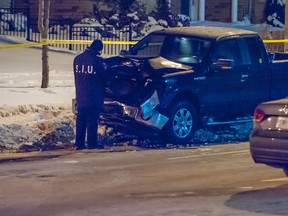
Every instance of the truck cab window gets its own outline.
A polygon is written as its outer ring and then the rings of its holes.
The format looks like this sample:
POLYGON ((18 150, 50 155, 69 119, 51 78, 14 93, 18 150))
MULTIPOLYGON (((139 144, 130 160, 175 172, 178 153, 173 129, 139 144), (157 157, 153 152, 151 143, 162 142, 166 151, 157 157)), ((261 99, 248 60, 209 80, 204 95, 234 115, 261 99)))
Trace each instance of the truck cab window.
POLYGON ((249 37, 245 38, 247 48, 248 52, 248 58, 249 64, 261 64, 263 63, 263 59, 261 50, 260 50, 259 46, 257 46, 258 43, 257 38, 254 37, 248 38, 249 37))
POLYGON ((226 40, 220 41, 216 46, 212 59, 212 62, 216 62, 219 59, 228 59, 233 60, 235 65, 239 65, 243 64, 243 60, 242 56, 241 51, 238 44, 237 39, 228 39, 226 40))

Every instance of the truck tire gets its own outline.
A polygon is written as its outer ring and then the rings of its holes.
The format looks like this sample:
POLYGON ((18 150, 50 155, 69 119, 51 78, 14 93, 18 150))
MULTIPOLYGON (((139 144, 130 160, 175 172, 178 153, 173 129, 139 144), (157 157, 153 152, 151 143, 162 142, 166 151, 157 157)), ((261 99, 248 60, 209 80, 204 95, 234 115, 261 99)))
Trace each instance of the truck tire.
POLYGON ((199 122, 199 118, 195 109, 191 102, 187 101, 177 101, 168 111, 169 120, 165 126, 162 135, 165 140, 172 143, 177 144, 185 144, 189 143, 192 139, 196 130, 197 130, 199 122))

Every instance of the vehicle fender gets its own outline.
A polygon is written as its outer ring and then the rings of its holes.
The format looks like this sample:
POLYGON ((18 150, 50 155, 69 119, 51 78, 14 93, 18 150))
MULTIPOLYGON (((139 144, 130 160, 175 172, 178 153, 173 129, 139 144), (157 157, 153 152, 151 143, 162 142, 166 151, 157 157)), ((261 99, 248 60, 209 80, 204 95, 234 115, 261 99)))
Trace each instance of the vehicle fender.
POLYGON ((197 96, 193 91, 186 89, 181 89, 183 90, 177 89, 175 89, 173 93, 168 96, 170 97, 165 97, 165 101, 163 101, 163 104, 162 104, 165 111, 169 110, 170 107, 174 104, 179 101, 190 101, 193 105, 198 113, 200 113, 200 107, 199 100, 197 96))

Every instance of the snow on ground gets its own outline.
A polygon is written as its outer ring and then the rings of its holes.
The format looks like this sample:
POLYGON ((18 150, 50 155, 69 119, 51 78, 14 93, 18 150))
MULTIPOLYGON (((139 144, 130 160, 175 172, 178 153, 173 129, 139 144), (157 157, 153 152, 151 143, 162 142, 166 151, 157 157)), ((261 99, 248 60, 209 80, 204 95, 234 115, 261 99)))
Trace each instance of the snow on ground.
MULTIPOLYGON (((51 142, 53 141, 70 143, 73 141, 73 130, 74 116, 71 111, 71 101, 75 94, 73 73, 72 68, 73 59, 76 53, 68 53, 57 51, 49 51, 50 75, 50 85, 48 89, 40 89, 41 84, 42 58, 41 54, 42 52, 40 48, 16 48, 14 49, 1 49, 0 54, 1 68, 0 91, 0 146, 11 148, 18 148, 26 144, 31 146, 40 145, 44 145, 46 135, 52 136, 51 142)), ((17 38, 9 38, 2 36, 0 40, 1 45, 10 43, 13 40, 20 40, 17 38)))
MULTIPOLYGON (((0 60, 1 64, 0 77, 0 150, 4 151, 12 149, 25 151, 38 150, 48 150, 62 148, 69 148, 73 146, 75 134, 75 117, 71 110, 71 101, 75 94, 74 81, 72 65, 76 53, 66 52, 54 50, 49 50, 50 78, 50 86, 46 89, 41 89, 41 77, 42 65, 41 54, 42 52, 40 48, 16 48, 12 49, 0 49, 0 60)), ((220 142, 225 143, 247 140, 252 125, 249 123, 240 125, 202 130, 197 131, 194 143, 207 144, 220 142)), ((104 136, 107 131, 107 127, 100 127, 100 139, 107 145, 115 145, 113 136, 104 136)), ((119 145, 136 145, 145 143, 146 146, 157 147, 157 145, 150 142, 135 139, 130 142, 123 142, 119 145)), ((0 45, 12 43, 10 41, 26 42, 15 38, 0 36, 0 45)))

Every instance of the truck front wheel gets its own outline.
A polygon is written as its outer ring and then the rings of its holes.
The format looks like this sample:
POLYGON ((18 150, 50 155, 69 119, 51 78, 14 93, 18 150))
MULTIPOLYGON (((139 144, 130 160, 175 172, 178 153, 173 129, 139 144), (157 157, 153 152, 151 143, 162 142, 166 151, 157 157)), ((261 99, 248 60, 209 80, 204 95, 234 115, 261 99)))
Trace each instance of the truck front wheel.
POLYGON ((186 101, 179 101, 173 106, 169 109, 169 120, 165 126, 163 132, 163 138, 167 140, 166 141, 179 144, 186 144, 190 142, 193 137, 196 130, 198 126, 199 120, 199 118, 196 111, 194 107, 190 102, 186 101))

